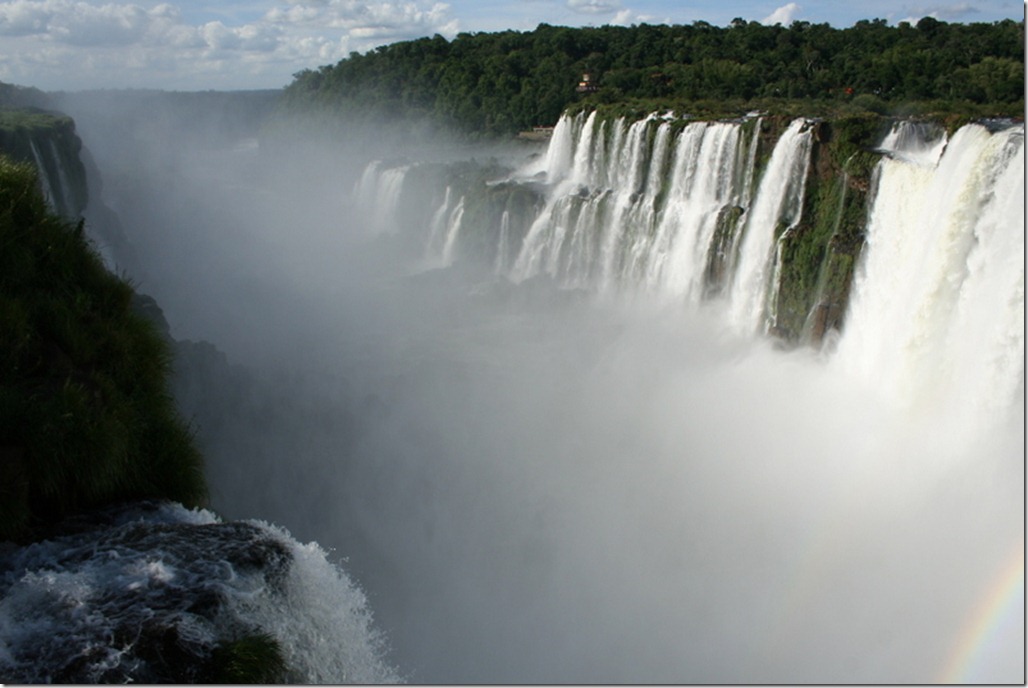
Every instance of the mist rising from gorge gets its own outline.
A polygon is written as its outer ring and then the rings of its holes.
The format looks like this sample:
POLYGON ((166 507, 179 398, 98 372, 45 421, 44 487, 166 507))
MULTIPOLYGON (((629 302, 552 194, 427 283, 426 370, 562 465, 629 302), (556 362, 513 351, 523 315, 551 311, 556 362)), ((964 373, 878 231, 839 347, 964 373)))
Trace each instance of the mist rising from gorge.
MULTIPOLYGON (((263 518, 334 550, 365 590, 401 673, 418 682, 924 682, 944 679, 962 635, 1023 536, 1023 402, 983 426, 952 423, 945 406, 910 406, 878 381, 840 366, 828 352, 779 350, 768 340, 735 333, 717 307, 694 308, 647 297, 599 298, 537 277, 517 285, 462 266, 429 272, 399 235, 371 236, 351 192, 371 158, 494 158, 512 168, 525 162, 531 148, 459 149, 450 140, 390 147, 387 133, 361 130, 345 141, 307 131, 309 147, 256 146, 254 130, 190 136, 190 117, 127 116, 124 129, 103 125, 126 110, 112 94, 109 111, 66 102, 104 177, 104 199, 120 216, 140 261, 139 290, 157 297, 177 338, 208 339, 249 370, 248 396, 234 397, 218 430, 199 428, 207 450, 214 508, 226 516, 263 518)), ((983 680, 1023 676, 1023 633, 1004 642, 983 680)))

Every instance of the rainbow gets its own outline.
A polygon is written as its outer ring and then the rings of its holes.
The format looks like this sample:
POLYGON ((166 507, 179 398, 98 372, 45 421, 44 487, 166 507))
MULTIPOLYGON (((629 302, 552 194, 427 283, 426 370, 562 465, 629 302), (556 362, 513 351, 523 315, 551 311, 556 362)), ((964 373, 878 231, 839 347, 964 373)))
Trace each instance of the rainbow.
MULTIPOLYGON (((1011 634, 1022 633, 1018 644, 1023 648, 1025 590, 1024 543, 1023 537, 1015 547, 999 573, 986 589, 955 644, 939 683, 972 683, 987 680, 983 673, 989 669, 988 660, 990 653, 999 646, 1009 646, 1011 634)), ((1024 681, 1023 653, 1021 675, 1016 681, 1024 681)))

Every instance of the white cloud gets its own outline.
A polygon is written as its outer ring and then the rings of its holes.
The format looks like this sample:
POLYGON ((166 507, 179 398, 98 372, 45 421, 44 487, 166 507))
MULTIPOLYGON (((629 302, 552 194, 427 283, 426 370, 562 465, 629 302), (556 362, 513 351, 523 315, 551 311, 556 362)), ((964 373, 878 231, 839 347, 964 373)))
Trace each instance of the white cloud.
POLYGON ((236 31, 225 26, 220 22, 210 22, 201 27, 200 31, 207 46, 216 50, 227 50, 236 49, 241 46, 241 39, 236 31))
POLYGON ((762 20, 760 23, 769 26, 780 24, 787 26, 792 23, 801 9, 800 5, 794 2, 791 2, 778 8, 770 15, 762 20))
POLYGON ((618 11, 611 23, 617 25, 627 26, 631 24, 634 14, 632 10, 627 9, 618 11))
POLYGON ((51 14, 48 8, 42 3, 23 1, 0 4, 0 35, 13 36, 23 36, 44 33, 50 20, 51 14))
MULTIPOLYGON (((174 75, 177 80, 192 80, 197 75, 212 75, 234 87, 249 87, 261 84, 285 85, 295 71, 340 60, 353 50, 366 50, 385 43, 439 33, 451 38, 459 31, 447 3, 416 0, 400 2, 361 0, 272 0, 275 4, 262 15, 237 25, 225 16, 190 24, 177 4, 163 3, 148 8, 142 2, 110 1, 99 5, 79 0, 0 0, 0 80, 52 89, 131 86, 182 87, 160 81, 161 74, 174 75)), ((219 83, 205 82, 203 87, 225 87, 219 83)))
POLYGON ((576 12, 590 14, 600 14, 614 12, 620 10, 620 4, 619 0, 567 0, 567 6, 572 10, 576 12))
POLYGON ((958 3, 960 4, 907 7, 903 10, 908 16, 900 21, 905 21, 911 24, 916 24, 921 18, 930 17, 944 21, 967 21, 980 12, 978 8, 968 3, 958 3))
POLYGON ((127 45, 139 42, 146 35, 150 20, 149 12, 136 5, 112 5, 95 6, 80 2, 64 4, 55 11, 51 17, 47 33, 61 42, 78 46, 114 46, 127 45))
POLYGON ((650 14, 642 13, 629 9, 624 9, 617 12, 613 19, 609 20, 612 25, 627 26, 646 23, 647 24, 669 24, 673 23, 672 19, 668 17, 660 17, 650 14))

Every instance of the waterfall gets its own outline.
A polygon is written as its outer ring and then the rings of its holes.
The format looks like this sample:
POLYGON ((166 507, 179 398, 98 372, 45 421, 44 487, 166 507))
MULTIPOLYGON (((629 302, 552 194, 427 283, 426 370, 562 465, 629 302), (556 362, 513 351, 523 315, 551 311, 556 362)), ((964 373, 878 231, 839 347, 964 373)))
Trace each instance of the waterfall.
MULTIPOLYGON (((1015 682, 1023 673, 1023 601, 1006 593, 1023 589, 1023 457, 1024 329, 1023 128, 964 127, 942 141, 934 130, 897 124, 882 142, 862 138, 875 119, 812 122, 775 117, 708 122, 660 115, 615 118, 600 111, 562 117, 548 148, 517 142, 498 149, 432 149, 425 161, 371 163, 351 188, 361 213, 339 219, 335 202, 313 217, 333 231, 360 234, 340 252, 314 239, 290 242, 281 271, 259 244, 225 252, 210 286, 194 288, 199 271, 167 270, 167 291, 194 289, 182 316, 196 333, 210 332, 267 368, 266 382, 215 396, 212 489, 226 515, 274 519, 337 553, 364 587, 400 669, 424 683, 924 683, 944 677, 1015 682), (833 347, 784 350, 820 301, 832 307, 833 347), (940 670, 963 664, 991 628, 999 629, 981 651, 983 673, 940 670), (950 424, 949 404, 991 423, 950 424), (389 221, 382 235, 365 231, 375 218, 389 221)), ((330 613, 344 604, 314 595, 259 597, 259 608, 238 610, 295 639, 289 651, 342 654, 330 613)), ((171 222, 157 225, 161 238, 218 249, 222 217, 250 218, 256 237, 282 237, 297 195, 218 193, 216 208, 240 207, 180 237, 171 222)), ((339 577, 315 555, 321 575, 302 577, 296 588, 354 600, 332 585, 339 577)), ((244 584, 211 565, 214 584, 244 584)), ((167 208, 190 208, 186 194, 168 198, 167 208)))
MULTIPOLYGON (((493 291, 472 310, 449 291, 439 301, 455 304, 468 319, 442 325, 443 366, 415 394, 403 389, 404 408, 430 409, 423 434, 396 447, 388 464, 369 451, 369 479, 353 488, 359 499, 402 474, 394 527, 379 530, 380 516, 366 519, 381 543, 400 542, 409 522, 420 528, 394 560, 421 585, 430 560, 442 574, 419 604, 433 618, 401 641, 454 681, 716 681, 739 682, 932 681, 936 666, 964 645, 961 624, 980 629, 985 602, 1011 616, 1011 631, 994 641, 1003 660, 988 675, 1018 677, 1023 671, 1023 600, 1003 603, 994 592, 1006 561, 1022 563, 1024 332, 1023 128, 964 127, 945 140, 934 128, 897 123, 886 139, 841 160, 846 122, 630 120, 588 113, 562 117, 550 149, 477 197, 454 190, 442 205, 424 204, 443 237, 457 205, 465 209, 456 241, 464 259, 479 240, 485 264, 524 284, 493 291), (818 317, 836 329, 823 350, 776 351, 760 336, 789 316, 795 333, 818 317), (463 617, 458 647, 474 646, 462 676, 445 655, 447 643, 423 640, 424 630, 463 617), (872 647, 893 619, 914 620, 881 652, 873 648, 849 665, 852 647, 872 647), (550 283, 602 296, 588 309, 558 293, 550 283), (536 206, 496 200, 520 185, 539 193, 536 206), (479 629, 498 618, 511 622, 482 638, 479 629), (653 655, 682 662, 663 675, 653 655), (458 349, 483 366, 468 374, 458 349), (445 507, 463 484, 466 491, 456 507, 445 507), (425 494, 442 496, 409 511, 425 494), (540 299, 527 312, 522 295, 540 299), (532 643, 547 624, 553 634, 532 643)), ((406 620, 413 606, 405 599, 388 613, 406 620)), ((381 435, 402 433, 399 420, 381 435)))
POLYGON ((494 273, 498 275, 504 274, 507 269, 509 260, 510 228, 510 212, 505 209, 501 217, 499 238, 494 267, 494 273))
MULTIPOLYGON (((506 189, 541 188, 539 205, 495 206, 491 214, 477 211, 472 226, 465 227, 465 210, 476 192, 465 185, 459 191, 448 181, 429 206, 435 209, 418 230, 428 232, 422 243, 429 266, 450 266, 472 236, 490 248, 482 255, 496 273, 519 282, 545 273, 566 288, 586 288, 600 293, 641 291, 694 304, 717 297, 723 298, 726 317, 737 332, 764 333, 777 320, 784 244, 801 229, 813 147, 813 122, 796 118, 778 138, 757 180, 761 120, 682 123, 654 113, 639 119, 603 119, 595 111, 561 116, 546 151, 503 179, 506 189)), ((852 290, 840 360, 862 375, 892 379, 902 397, 914 380, 941 371, 962 381, 968 396, 984 398, 998 384, 1009 398, 1024 387, 1019 314, 1023 303, 1022 234, 1017 232, 1022 217, 1021 128, 1010 127, 992 134, 984 125, 965 125, 950 139, 940 127, 929 123, 898 121, 875 149, 883 155, 872 178, 868 204, 867 244, 852 290), (953 368, 951 359, 976 348, 963 332, 988 338, 988 370, 953 368)), ((354 193, 377 232, 394 231, 410 165, 388 166, 377 160, 366 168, 354 193)), ((844 182, 832 233, 839 232, 848 180, 844 182)), ((825 273, 809 287, 817 291, 815 305, 824 297, 825 273)))
POLYGON ((808 123, 800 118, 794 121, 776 144, 770 160, 760 182, 753 207, 747 214, 740 250, 739 263, 731 289, 729 312, 732 323, 742 331, 766 330, 769 280, 767 271, 774 268, 773 246, 783 233, 799 222, 808 169, 811 139, 808 123))
POLYGON ((839 364, 866 379, 874 379, 908 402, 955 397, 984 412, 1006 407, 1024 392, 1024 174, 1023 127, 993 133, 974 123, 958 130, 935 165, 926 163, 916 138, 911 156, 905 149, 879 163, 874 202, 868 224, 864 260, 855 282, 845 333, 837 353, 839 364))
MULTIPOLYGON (((547 154, 544 173, 549 186, 546 203, 527 233, 509 275, 518 282, 544 272, 568 287, 589 287, 604 291, 641 288, 692 301, 700 301, 710 247, 717 224, 725 209, 746 202, 755 153, 756 135, 746 146, 740 122, 693 122, 674 133, 670 121, 651 115, 631 123, 622 118, 597 124, 596 112, 561 118, 558 151, 547 154)), ((539 173, 537 164, 519 173, 522 179, 539 173)))
POLYGON ((58 211, 70 216, 76 213, 72 206, 72 189, 68 177, 66 168, 61 162, 61 158, 55 139, 50 139, 49 144, 51 156, 56 173, 56 185, 50 184, 51 188, 57 192, 58 211))
POLYGON ((56 213, 69 218, 77 218, 84 208, 84 199, 79 201, 77 195, 68 177, 68 171, 63 163, 57 140, 50 138, 38 141, 30 136, 28 140, 28 147, 37 170, 42 192, 49 205, 56 213))
POLYGON ((947 140, 946 132, 940 127, 931 123, 902 120, 895 123, 878 147, 880 151, 913 163, 925 166, 933 166, 937 164, 946 146, 947 140))
POLYGON ((392 233, 396 231, 396 215, 406 175, 411 165, 388 166, 380 160, 371 162, 365 169, 354 191, 358 211, 363 214, 369 232, 373 234, 392 233))
POLYGON ((427 262, 438 262, 441 258, 444 249, 447 225, 447 221, 452 211, 450 206, 452 193, 452 186, 447 186, 441 203, 433 214, 430 223, 430 232, 425 248, 425 257, 427 262))
POLYGON ((395 682, 399 678, 382 660, 381 640, 372 625, 365 597, 344 572, 332 564, 317 544, 300 544, 284 530, 258 521, 223 523, 209 511, 184 509, 181 505, 144 503, 110 510, 91 523, 77 523, 70 533, 29 545, 6 557, 0 575, 0 669, 6 680, 30 683, 179 682, 202 677, 195 674, 218 643, 257 630, 268 634, 280 644, 290 683, 395 682))
POLYGON ((41 157, 38 149, 34 141, 30 141, 30 147, 38 173, 40 182, 44 196, 53 207, 54 197, 46 167, 41 157))
POLYGON ((736 165, 740 143, 741 129, 738 124, 714 123, 693 123, 684 130, 675 151, 675 161, 668 184, 668 195, 657 228, 652 252, 653 256, 647 278, 650 285, 694 302, 699 302, 708 253, 719 216, 725 208, 742 202, 742 191, 736 184, 736 165))
POLYGON ((461 228, 462 221, 464 213, 464 197, 461 197, 456 206, 450 214, 447 224, 447 230, 441 256, 441 262, 443 266, 450 266, 454 261, 456 254, 457 243, 461 228))

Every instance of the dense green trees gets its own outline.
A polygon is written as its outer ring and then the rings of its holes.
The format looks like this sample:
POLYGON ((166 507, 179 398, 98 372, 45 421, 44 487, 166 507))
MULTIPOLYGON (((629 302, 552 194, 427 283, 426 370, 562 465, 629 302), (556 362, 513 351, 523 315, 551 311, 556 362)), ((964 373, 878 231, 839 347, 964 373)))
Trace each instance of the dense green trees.
POLYGON ((880 19, 860 21, 846 30, 807 22, 769 26, 737 19, 723 29, 701 21, 690 25, 581 28, 558 27, 542 24, 531 32, 463 33, 450 42, 439 35, 382 47, 363 55, 354 53, 337 64, 300 72, 286 91, 286 104, 295 107, 323 106, 348 117, 404 119, 428 117, 442 125, 483 133, 505 133, 541 124, 552 124, 567 106, 584 99, 601 103, 641 98, 681 105, 695 100, 730 99, 745 101, 782 98, 842 102, 863 96, 865 103, 899 104, 914 101, 946 100, 957 108, 990 106, 999 115, 1023 110, 1024 23, 1009 20, 988 24, 950 24, 926 17, 914 25, 901 23, 893 28, 880 19), (591 73, 601 88, 586 96, 575 91, 582 73, 591 73))

